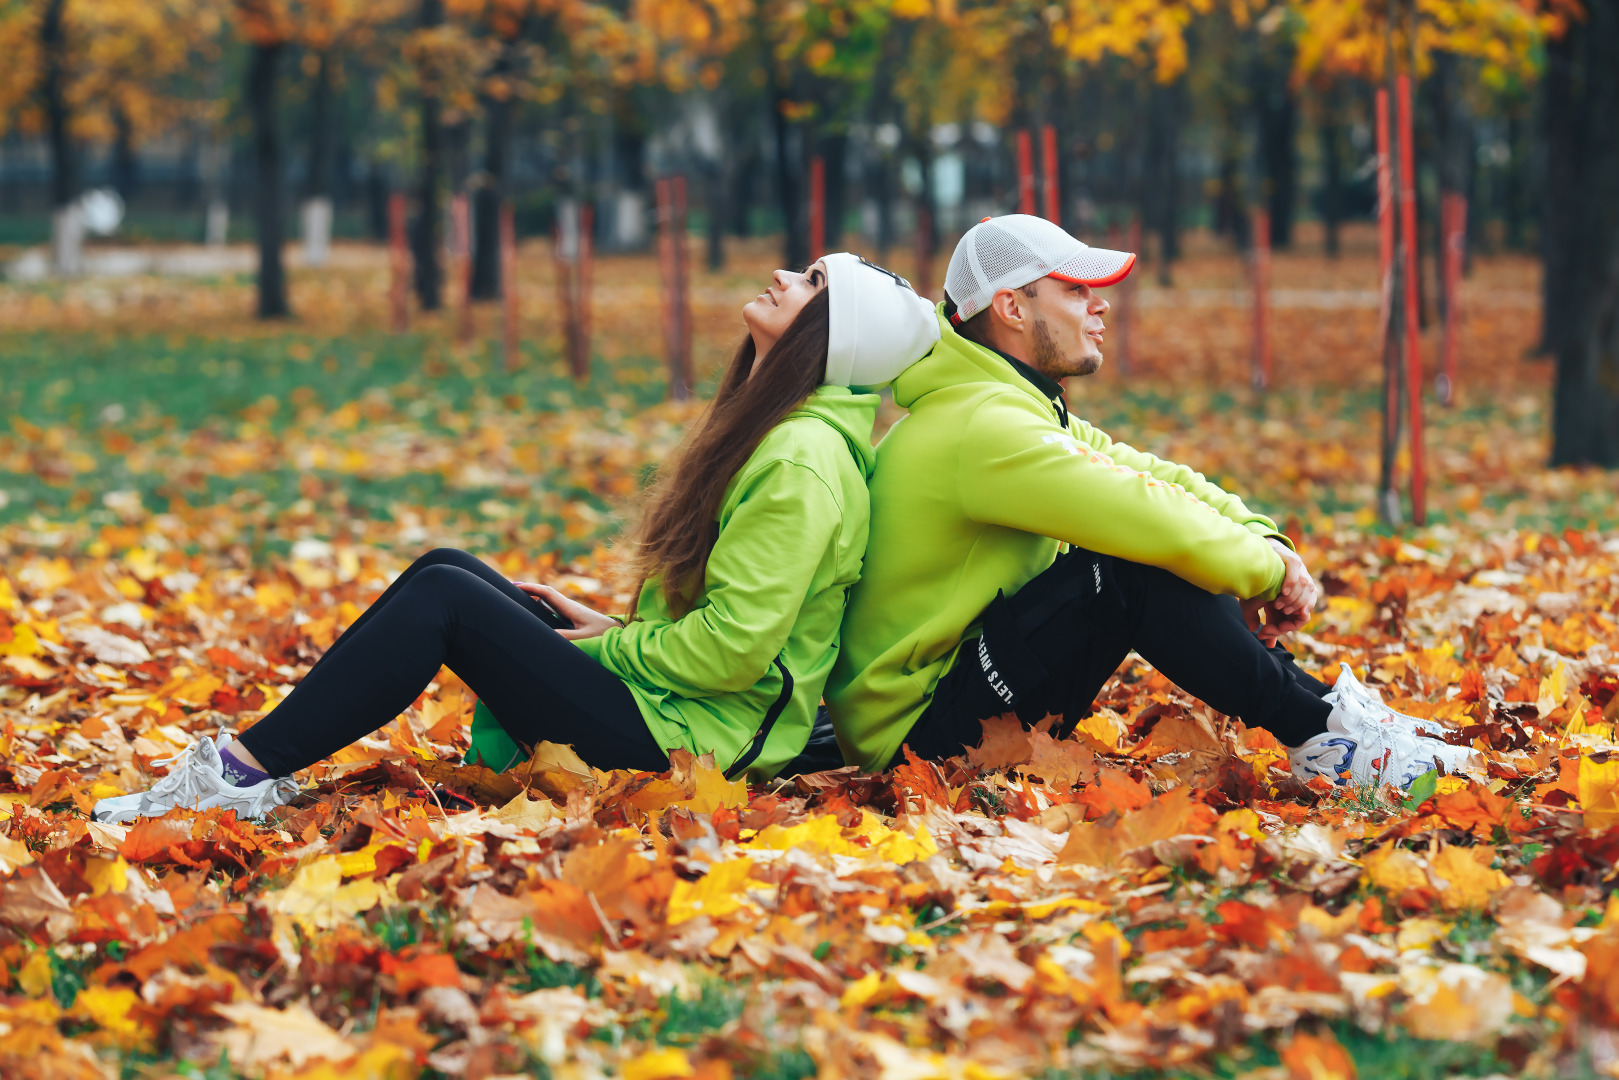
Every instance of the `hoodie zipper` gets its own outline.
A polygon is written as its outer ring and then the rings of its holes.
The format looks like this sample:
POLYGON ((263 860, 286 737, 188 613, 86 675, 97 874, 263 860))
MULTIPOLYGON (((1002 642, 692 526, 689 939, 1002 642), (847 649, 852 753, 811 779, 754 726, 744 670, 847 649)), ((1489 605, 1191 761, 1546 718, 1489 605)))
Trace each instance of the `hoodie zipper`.
POLYGON ((760 727, 734 763, 724 774, 727 780, 735 780, 758 758, 770 733, 792 697, 794 686, 793 677, 778 656, 773 662, 782 675, 783 681, 782 690, 767 712, 760 727))

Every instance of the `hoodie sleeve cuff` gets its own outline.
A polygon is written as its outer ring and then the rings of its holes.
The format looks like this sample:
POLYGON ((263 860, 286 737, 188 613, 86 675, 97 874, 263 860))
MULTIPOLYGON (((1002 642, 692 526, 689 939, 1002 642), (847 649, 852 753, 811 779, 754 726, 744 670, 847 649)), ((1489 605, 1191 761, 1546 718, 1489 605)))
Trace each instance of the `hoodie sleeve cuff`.
POLYGON ((1263 518, 1258 518, 1244 522, 1244 527, 1262 538, 1279 540, 1291 550, 1296 550, 1296 545, 1287 535, 1281 532, 1274 522, 1263 518))

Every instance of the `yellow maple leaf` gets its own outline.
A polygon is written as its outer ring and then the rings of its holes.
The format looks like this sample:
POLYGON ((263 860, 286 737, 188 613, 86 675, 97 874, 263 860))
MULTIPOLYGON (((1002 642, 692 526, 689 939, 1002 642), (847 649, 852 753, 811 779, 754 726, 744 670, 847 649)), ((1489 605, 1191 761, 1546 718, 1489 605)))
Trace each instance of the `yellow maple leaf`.
POLYGON ((265 895, 266 906, 271 912, 291 917, 306 930, 328 929, 341 920, 393 901, 393 882, 364 879, 342 884, 343 866, 338 856, 323 856, 300 867, 291 884, 285 889, 265 895))
POLYGON ((32 625, 26 621, 13 625, 11 640, 0 643, 0 656, 11 657, 36 657, 45 651, 32 625))
POLYGON ((666 1047, 646 1051, 624 1065, 620 1074, 623 1080, 677 1080, 696 1076, 696 1071, 684 1050, 676 1047, 666 1047))
POLYGON ((705 915, 714 918, 721 918, 742 909, 747 903, 744 891, 749 881, 753 863, 749 858, 744 857, 712 865, 704 877, 695 882, 677 880, 671 893, 668 905, 667 923, 672 926, 705 915))
POLYGON ((1580 759, 1577 780, 1578 799, 1585 815, 1585 825, 1589 828, 1606 828, 1619 822, 1619 756, 1615 756, 1604 762, 1599 762, 1587 755, 1580 759))
POLYGON ((746 781, 741 780, 731 781, 726 778, 723 770, 715 766, 704 764, 700 758, 693 766, 694 793, 692 798, 676 804, 685 807, 695 813, 711 814, 722 807, 739 808, 748 805, 749 797, 746 781))
POLYGON ((29 998, 40 998, 50 990, 52 973, 49 953, 43 950, 33 951, 15 976, 17 984, 29 998))
POLYGON ((1429 881, 1420 860, 1414 854, 1390 843, 1371 852, 1361 858, 1361 863, 1373 885, 1397 897, 1408 890, 1429 886, 1429 881))
POLYGON ((1545 718, 1564 702, 1568 694, 1567 679, 1565 665, 1559 660, 1551 673, 1540 680, 1536 706, 1541 718, 1545 718))
POLYGON ((1486 847, 1469 849, 1453 846, 1445 846, 1429 861, 1434 877, 1446 886, 1439 893, 1441 905, 1448 911, 1477 911, 1487 907, 1492 896, 1512 884, 1505 874, 1490 867, 1487 861, 1481 862, 1475 853, 1493 856, 1494 849, 1486 847))
POLYGON ((135 1049, 147 1046, 151 1041, 153 1033, 145 1024, 129 1016, 131 1008, 140 1000, 136 992, 126 987, 89 986, 80 991, 73 1002, 72 1015, 86 1019, 95 1024, 114 1044, 124 1049, 135 1049))

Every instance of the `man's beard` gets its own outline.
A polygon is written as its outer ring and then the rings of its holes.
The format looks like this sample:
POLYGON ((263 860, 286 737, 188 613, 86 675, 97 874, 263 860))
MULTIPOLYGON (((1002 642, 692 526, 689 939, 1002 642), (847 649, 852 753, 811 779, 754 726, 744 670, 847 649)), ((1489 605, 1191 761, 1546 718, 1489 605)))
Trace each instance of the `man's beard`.
POLYGON ((1098 371, 1101 365, 1101 357, 1093 354, 1074 357, 1063 354, 1043 319, 1036 316, 1033 321, 1031 346, 1033 351, 1034 367, 1051 378, 1058 379, 1074 376, 1088 376, 1098 371))

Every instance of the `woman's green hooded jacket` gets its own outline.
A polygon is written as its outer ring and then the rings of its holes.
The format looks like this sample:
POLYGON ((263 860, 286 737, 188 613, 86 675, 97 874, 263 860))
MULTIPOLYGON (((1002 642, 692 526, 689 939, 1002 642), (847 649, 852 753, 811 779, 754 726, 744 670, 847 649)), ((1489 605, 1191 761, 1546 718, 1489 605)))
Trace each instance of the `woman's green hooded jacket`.
MULTIPOLYGON (((657 581, 647 582, 630 623, 576 644, 628 684, 655 739, 664 747, 712 753, 729 775, 768 778, 804 749, 837 649, 846 593, 859 578, 870 523, 866 483, 876 459, 870 441, 879 397, 826 385, 768 433, 729 484, 719 512, 719 534, 708 561, 703 592, 689 613, 674 619, 657 581)), ((500 768, 504 755, 486 751, 481 759, 500 768)))

